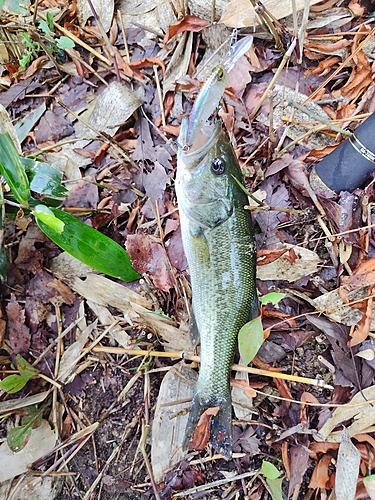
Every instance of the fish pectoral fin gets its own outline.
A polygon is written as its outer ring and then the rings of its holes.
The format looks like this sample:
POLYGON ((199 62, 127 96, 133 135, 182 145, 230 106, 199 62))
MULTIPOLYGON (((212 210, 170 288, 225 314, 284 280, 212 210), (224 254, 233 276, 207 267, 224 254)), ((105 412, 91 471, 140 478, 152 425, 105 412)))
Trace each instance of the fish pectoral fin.
POLYGON ((195 349, 200 342, 200 334, 197 323, 195 317, 193 308, 191 308, 190 318, 189 327, 189 337, 191 344, 195 349))
POLYGON ((209 439, 215 451, 227 459, 230 459, 232 455, 232 408, 230 395, 229 391, 227 397, 220 397, 215 396, 209 397, 203 397, 198 391, 194 395, 189 415, 182 446, 183 450, 194 449, 188 445, 194 445, 195 440, 191 443, 192 438, 195 437, 195 432, 200 433, 201 429, 197 429, 197 425, 203 413, 210 408, 220 407, 217 413, 210 420, 209 439))
POLYGON ((259 294, 255 293, 250 307, 248 321, 250 321, 254 319, 260 315, 260 305, 258 295, 259 294))

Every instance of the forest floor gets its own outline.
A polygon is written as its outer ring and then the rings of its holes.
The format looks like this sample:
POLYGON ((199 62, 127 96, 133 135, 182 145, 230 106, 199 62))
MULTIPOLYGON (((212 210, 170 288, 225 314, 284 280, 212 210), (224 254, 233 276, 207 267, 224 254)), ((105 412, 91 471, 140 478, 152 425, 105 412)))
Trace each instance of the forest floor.
POLYGON ((57 201, 60 207, 124 247, 141 279, 128 282, 93 271, 97 251, 94 247, 87 267, 56 246, 39 228, 31 212, 6 196, 2 234, 8 268, 1 287, 0 330, 0 366, 3 379, 29 370, 25 386, 0 392, 0 499, 18 498, 59 499, 251 499, 370 498, 371 478, 375 453, 374 321, 372 316, 375 263, 373 178, 352 192, 314 194, 307 180, 312 165, 328 155, 375 110, 375 34, 373 4, 365 0, 312 2, 308 16, 301 10, 293 14, 290 2, 265 2, 266 9, 235 0, 214 12, 202 2, 191 2, 189 13, 179 3, 93 2, 72 2, 66 0, 41 0, 35 4, 4 2, 0 28, 0 77, 1 133, 8 131, 22 155, 34 155, 59 169, 70 197, 57 201), (262 304, 264 342, 247 371, 233 371, 233 459, 226 461, 208 446, 199 451, 182 452, 180 444, 199 363, 180 360, 193 354, 187 333, 191 292, 186 259, 183 250, 174 182, 180 125, 210 71, 227 54, 232 39, 253 33, 255 43, 230 73, 218 115, 232 143, 244 175, 246 188, 264 203, 252 209, 258 252, 258 291, 260 298, 275 291, 262 304))

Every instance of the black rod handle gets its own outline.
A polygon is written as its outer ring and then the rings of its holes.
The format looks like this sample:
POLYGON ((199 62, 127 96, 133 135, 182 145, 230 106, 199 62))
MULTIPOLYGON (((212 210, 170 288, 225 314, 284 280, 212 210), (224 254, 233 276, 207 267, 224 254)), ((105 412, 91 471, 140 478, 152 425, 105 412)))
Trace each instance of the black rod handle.
POLYGON ((331 190, 337 193, 344 191, 352 192, 357 188, 362 186, 369 177, 375 170, 375 112, 358 127, 353 135, 340 144, 333 152, 329 154, 319 163, 314 168, 310 175, 310 181, 314 190, 319 191, 324 191, 331 190))

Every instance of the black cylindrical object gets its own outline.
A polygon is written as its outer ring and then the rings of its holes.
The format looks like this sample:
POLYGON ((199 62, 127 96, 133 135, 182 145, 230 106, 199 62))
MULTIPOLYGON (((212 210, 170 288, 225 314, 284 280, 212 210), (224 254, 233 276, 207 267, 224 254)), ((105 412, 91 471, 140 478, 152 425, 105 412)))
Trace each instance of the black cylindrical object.
POLYGON ((356 129, 351 137, 347 139, 342 143, 331 153, 326 156, 320 163, 316 165, 310 176, 310 183, 315 191, 333 191, 339 194, 342 190, 351 192, 362 185, 375 170, 375 112, 356 129))

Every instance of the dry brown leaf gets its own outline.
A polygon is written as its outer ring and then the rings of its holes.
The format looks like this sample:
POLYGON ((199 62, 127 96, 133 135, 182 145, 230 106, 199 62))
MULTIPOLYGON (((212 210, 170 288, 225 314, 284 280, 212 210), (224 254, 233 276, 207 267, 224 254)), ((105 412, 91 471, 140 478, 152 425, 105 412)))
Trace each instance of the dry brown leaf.
POLYGON ((7 326, 10 344, 14 354, 25 353, 29 351, 31 341, 30 334, 30 329, 25 324, 25 311, 20 306, 16 300, 15 295, 11 293, 11 298, 6 307, 7 317, 8 319, 7 326))
POLYGON ((206 446, 209 440, 210 436, 210 426, 212 418, 218 414, 220 407, 216 407, 208 408, 201 416, 199 420, 195 430, 192 438, 189 444, 189 449, 198 450, 203 450, 206 446))
POLYGON ((51 450, 55 446, 56 440, 56 435, 46 420, 42 420, 41 425, 31 431, 31 434, 27 444, 21 451, 17 452, 11 451, 6 441, 0 446, 0 482, 3 482, 27 471, 32 462, 33 462, 51 450))
MULTIPOLYGON (((331 56, 327 58, 325 58, 319 62, 318 66, 314 68, 305 71, 303 75, 308 76, 314 74, 319 74, 320 76, 324 76, 329 73, 332 69, 333 66, 339 62, 340 62, 341 58, 337 56, 331 56)), ((304 54, 308 57, 309 57, 307 53, 304 54)))
POLYGON ((128 235, 126 243, 126 249, 130 256, 134 268, 139 274, 148 273, 154 281, 156 287, 162 289, 160 290, 169 291, 173 286, 173 281, 166 251, 162 245, 152 240, 150 236, 143 234, 138 234, 134 235, 128 235))
POLYGON ((249 384, 246 380, 243 380, 231 378, 230 381, 230 385, 233 387, 238 388, 242 390, 248 398, 253 398, 255 397, 257 393, 256 392, 249 384))
POLYGON ((260 266, 268 264, 275 261, 276 260, 286 253, 290 249, 286 248, 282 248, 280 249, 260 249, 257 253, 257 266, 260 266))
MULTIPOLYGON (((229 27, 235 28, 239 28, 253 26, 260 24, 259 18, 250 2, 247 0, 231 0, 224 9, 219 22, 224 24, 229 27)), ((293 11, 293 6, 291 2, 281 2, 277 0, 266 0, 262 3, 276 19, 281 19, 290 15, 293 11)), ((296 0, 295 4, 297 11, 302 10, 304 6, 304 0, 296 0)), ((321 0, 311 0, 310 5, 314 5, 321 0)))
POLYGON ((340 442, 342 431, 337 431, 333 432, 335 428, 345 422, 349 421, 354 418, 353 423, 347 427, 350 437, 360 434, 367 433, 369 428, 373 427, 375 423, 375 414, 373 406, 368 402, 375 399, 375 385, 362 390, 353 397, 350 402, 335 409, 331 417, 328 419, 320 430, 318 435, 314 435, 314 439, 317 441, 324 439, 334 442, 340 442))
POLYGON ((355 16, 360 17, 363 15, 364 11, 364 7, 363 7, 355 0, 351 0, 348 6, 348 8, 352 11, 355 16))
POLYGON ((182 20, 169 26, 166 34, 163 41, 165 49, 168 50, 167 44, 172 38, 178 34, 185 33, 183 32, 189 31, 194 32, 198 32, 205 28, 208 24, 207 22, 200 18, 196 16, 190 15, 186 15, 182 20))
POLYGON ((323 456, 315 467, 308 487, 314 489, 320 489, 318 488, 326 489, 330 489, 333 482, 332 477, 330 473, 329 468, 332 458, 329 454, 323 456))

